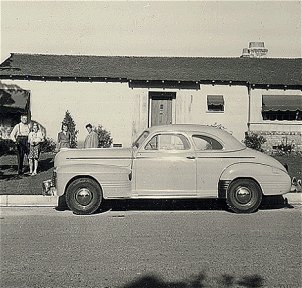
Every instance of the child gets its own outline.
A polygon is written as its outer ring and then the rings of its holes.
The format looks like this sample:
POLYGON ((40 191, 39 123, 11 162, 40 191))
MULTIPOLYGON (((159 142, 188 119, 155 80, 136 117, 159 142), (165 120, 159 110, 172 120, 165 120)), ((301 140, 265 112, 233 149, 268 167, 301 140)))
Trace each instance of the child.
POLYGON ((31 130, 31 131, 28 136, 28 141, 30 145, 29 153, 28 157, 29 161, 30 175, 37 175, 38 161, 40 154, 40 143, 43 142, 44 138, 42 133, 41 132, 37 123, 33 123, 31 130))

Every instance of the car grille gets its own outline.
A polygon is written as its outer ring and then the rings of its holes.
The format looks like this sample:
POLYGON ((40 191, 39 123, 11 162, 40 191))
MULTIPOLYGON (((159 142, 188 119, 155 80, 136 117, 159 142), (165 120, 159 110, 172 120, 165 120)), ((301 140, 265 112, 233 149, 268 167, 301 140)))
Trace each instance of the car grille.
POLYGON ((56 187, 57 181, 57 174, 56 170, 54 170, 52 176, 52 180, 51 178, 54 187, 56 187))

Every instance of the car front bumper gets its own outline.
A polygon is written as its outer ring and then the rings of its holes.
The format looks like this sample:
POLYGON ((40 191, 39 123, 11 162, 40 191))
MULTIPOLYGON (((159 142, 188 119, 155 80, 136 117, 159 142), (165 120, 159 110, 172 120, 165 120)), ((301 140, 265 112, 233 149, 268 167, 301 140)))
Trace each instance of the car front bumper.
POLYGON ((45 196, 57 196, 57 190, 54 183, 52 179, 48 179, 48 180, 43 181, 42 186, 42 195, 45 196))

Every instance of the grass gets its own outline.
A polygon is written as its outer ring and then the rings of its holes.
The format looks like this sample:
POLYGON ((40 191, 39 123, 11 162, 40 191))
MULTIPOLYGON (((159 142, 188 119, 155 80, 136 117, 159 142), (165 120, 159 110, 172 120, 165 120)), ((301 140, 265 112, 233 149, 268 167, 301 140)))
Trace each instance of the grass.
POLYGON ((38 174, 34 176, 29 176, 28 173, 29 172, 27 162, 25 159, 25 175, 19 176, 17 172, 17 159, 16 155, 6 155, 0 157, 0 195, 42 195, 42 182, 52 177, 54 153, 45 153, 41 155, 39 162, 38 174))
POLYGON ((288 172, 291 177, 295 177, 298 179, 302 179, 302 155, 294 155, 288 154, 290 155, 276 156, 272 156, 276 159, 283 164, 287 163, 289 170, 288 172))
MULTIPOLYGON (((34 176, 25 175, 19 176, 17 173, 17 160, 16 155, 6 155, 0 157, 0 195, 42 195, 42 181, 52 178, 53 165, 54 153, 43 153, 39 162, 39 173, 34 176)), ((298 179, 302 179, 302 156, 290 155, 285 155, 281 156, 274 156, 277 160, 281 162, 282 164, 287 163, 289 168, 289 173, 292 178, 294 176, 298 179)), ((25 166, 28 172, 28 167, 26 164, 25 166)))

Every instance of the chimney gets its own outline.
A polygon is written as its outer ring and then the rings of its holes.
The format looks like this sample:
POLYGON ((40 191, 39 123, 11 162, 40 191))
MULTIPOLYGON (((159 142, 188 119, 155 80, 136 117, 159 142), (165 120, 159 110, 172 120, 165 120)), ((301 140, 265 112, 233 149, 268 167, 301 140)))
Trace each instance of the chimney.
POLYGON ((265 48, 264 42, 249 42, 249 48, 244 48, 242 53, 241 58, 256 58, 265 57, 268 52, 268 49, 265 48))
POLYGON ((265 48, 264 43, 265 42, 250 42, 249 45, 249 50, 252 58, 253 57, 259 58, 264 56, 268 53, 268 49, 265 48))

